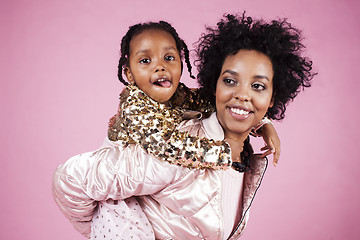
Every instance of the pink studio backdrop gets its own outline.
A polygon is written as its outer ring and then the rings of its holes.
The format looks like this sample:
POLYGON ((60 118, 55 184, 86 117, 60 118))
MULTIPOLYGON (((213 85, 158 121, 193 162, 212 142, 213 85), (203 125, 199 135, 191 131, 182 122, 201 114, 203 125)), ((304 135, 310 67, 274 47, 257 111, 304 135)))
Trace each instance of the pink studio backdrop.
MULTIPOLYGON (((313 87, 301 94, 289 107, 285 120, 275 124, 282 141, 282 152, 280 162, 277 168, 270 166, 253 205, 249 222, 243 238, 249 240, 262 239, 291 240, 316 239, 360 239, 360 223, 359 158, 355 151, 359 148, 359 66, 360 58, 359 3, 354 0, 307 0, 299 1, 277 0, 270 1, 264 0, 158 1, 34 0, 30 1, 22 0, 6 1, 0 0, 1 35, 0 54, 1 86, 0 91, 1 107, 0 128, 1 132, 0 203, 0 239, 22 239, 40 240, 85 239, 75 231, 56 206, 51 195, 51 177, 56 167, 75 154, 93 150, 100 146, 106 135, 107 121, 117 109, 118 94, 122 88, 116 77, 119 43, 128 26, 141 21, 164 19, 172 23, 191 48, 204 29, 205 24, 214 25, 223 14, 246 11, 249 15, 269 19, 277 17, 287 17, 294 25, 303 30, 308 48, 307 53, 312 59, 319 74, 313 81, 313 87)), ((184 71, 183 81, 191 86, 196 86, 184 71)))

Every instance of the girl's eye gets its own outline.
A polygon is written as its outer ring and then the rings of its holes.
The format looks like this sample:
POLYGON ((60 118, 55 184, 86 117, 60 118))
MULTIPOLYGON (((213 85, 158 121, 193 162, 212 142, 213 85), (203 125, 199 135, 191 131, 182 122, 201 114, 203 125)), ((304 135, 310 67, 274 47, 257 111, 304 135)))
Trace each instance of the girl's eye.
POLYGON ((150 63, 150 59, 145 58, 143 59, 142 59, 138 62, 145 64, 150 63))
POLYGON ((236 81, 232 79, 229 78, 225 78, 223 81, 226 85, 230 85, 231 86, 236 84, 236 81))
POLYGON ((167 61, 171 61, 175 60, 175 57, 170 55, 168 56, 166 56, 165 59, 167 61))
POLYGON ((262 84, 258 83, 254 83, 252 86, 254 89, 260 91, 265 89, 265 86, 262 84))

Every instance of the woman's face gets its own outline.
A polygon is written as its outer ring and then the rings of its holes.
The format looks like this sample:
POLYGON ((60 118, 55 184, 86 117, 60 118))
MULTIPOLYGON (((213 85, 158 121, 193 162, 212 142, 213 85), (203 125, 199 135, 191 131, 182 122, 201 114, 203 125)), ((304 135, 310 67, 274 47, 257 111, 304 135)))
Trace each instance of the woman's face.
POLYGON ((215 91, 216 101, 217 117, 224 130, 226 137, 238 138, 242 136, 242 138, 247 137, 252 128, 257 125, 267 112, 268 108, 272 106, 273 86, 273 70, 271 60, 264 54, 254 50, 239 50, 235 55, 231 55, 226 58, 222 67, 220 75, 217 82, 216 93, 215 91))

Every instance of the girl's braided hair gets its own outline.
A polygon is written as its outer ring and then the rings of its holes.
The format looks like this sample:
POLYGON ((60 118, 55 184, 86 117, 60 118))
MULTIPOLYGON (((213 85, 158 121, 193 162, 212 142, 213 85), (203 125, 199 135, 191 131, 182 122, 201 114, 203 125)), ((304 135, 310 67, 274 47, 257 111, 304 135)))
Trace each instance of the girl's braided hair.
POLYGON ((152 29, 156 29, 165 31, 171 34, 175 40, 177 49, 181 58, 181 59, 185 58, 185 62, 189 73, 191 78, 195 78, 191 72, 192 67, 191 66, 189 58, 189 51, 187 46, 183 40, 179 37, 176 31, 168 22, 164 21, 160 21, 158 22, 151 22, 141 23, 130 26, 128 31, 122 39, 121 44, 121 56, 119 60, 118 69, 118 79, 125 85, 129 84, 123 77, 122 72, 123 74, 123 68, 128 66, 130 53, 130 43, 132 38, 137 35, 146 30, 152 29))

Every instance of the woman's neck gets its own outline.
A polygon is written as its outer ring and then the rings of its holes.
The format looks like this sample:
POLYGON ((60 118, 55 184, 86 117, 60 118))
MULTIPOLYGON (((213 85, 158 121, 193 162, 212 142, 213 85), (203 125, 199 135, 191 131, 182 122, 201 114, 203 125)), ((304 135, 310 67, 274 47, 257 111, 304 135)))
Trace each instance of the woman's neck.
POLYGON ((249 134, 251 130, 248 131, 240 134, 241 133, 235 133, 230 131, 226 131, 224 128, 224 133, 225 139, 231 139, 235 141, 243 143, 245 141, 249 134))
POLYGON ((240 162, 241 160, 240 153, 243 151, 244 143, 249 134, 250 133, 239 134, 231 132, 224 131, 225 137, 225 139, 224 140, 230 145, 232 158, 233 162, 240 162))

